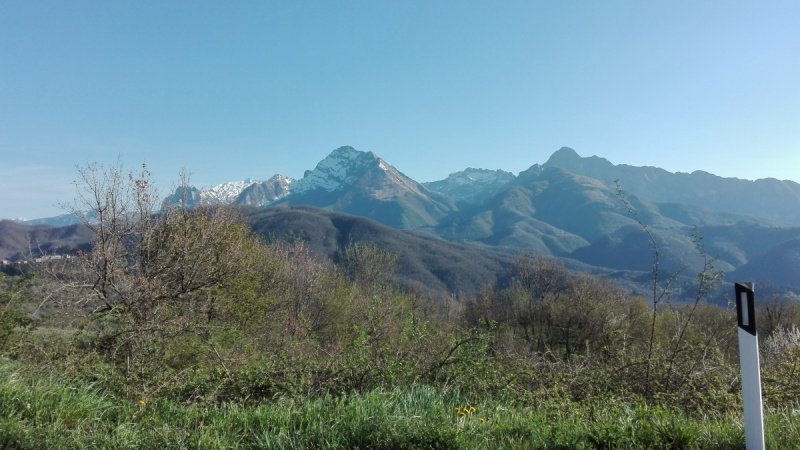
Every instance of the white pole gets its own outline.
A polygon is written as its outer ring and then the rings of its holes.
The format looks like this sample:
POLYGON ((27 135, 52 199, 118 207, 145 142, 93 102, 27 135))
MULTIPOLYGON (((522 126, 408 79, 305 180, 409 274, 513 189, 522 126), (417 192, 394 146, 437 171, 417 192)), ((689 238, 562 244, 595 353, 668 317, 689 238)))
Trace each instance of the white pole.
POLYGON ((763 410, 761 390, 758 342, 755 321, 754 288, 752 283, 736 283, 735 287, 737 308, 738 332, 744 415, 745 439, 746 449, 750 450, 765 449, 765 445, 763 425, 763 410))

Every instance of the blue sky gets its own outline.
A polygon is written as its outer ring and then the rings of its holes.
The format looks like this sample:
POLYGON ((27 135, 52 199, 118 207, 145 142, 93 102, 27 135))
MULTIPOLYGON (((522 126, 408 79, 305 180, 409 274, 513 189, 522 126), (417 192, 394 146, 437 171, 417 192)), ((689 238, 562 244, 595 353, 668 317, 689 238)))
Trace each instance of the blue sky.
POLYGON ((469 166, 520 171, 543 161, 562 145, 575 148, 582 156, 600 155, 616 163, 659 166, 672 171, 704 170, 728 177, 800 179, 800 2, 672 1, 323 1, 309 2, 49 1, 5 0, 0 11, 0 217, 40 217, 62 213, 56 203, 70 200, 76 164, 121 160, 130 168, 147 161, 164 193, 175 185, 180 169, 187 168, 197 186, 282 173, 297 178, 341 144, 372 151, 418 181, 432 181, 469 166))

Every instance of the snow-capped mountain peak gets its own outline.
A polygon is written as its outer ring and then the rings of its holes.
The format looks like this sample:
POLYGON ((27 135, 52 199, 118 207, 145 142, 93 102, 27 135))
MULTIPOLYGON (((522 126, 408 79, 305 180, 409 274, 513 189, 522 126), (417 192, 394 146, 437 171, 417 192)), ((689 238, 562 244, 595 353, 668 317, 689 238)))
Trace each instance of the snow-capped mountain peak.
POLYGON ((260 182, 260 181, 248 179, 240 181, 234 181, 222 183, 214 186, 208 189, 201 189, 200 196, 201 202, 209 204, 229 204, 236 200, 243 190, 252 185, 260 182))
POLYGON ((294 183, 292 187, 292 193, 300 193, 317 190, 332 192, 355 181, 370 167, 383 165, 382 169, 386 170, 387 165, 378 158, 371 152, 362 152, 346 145, 335 150, 318 164, 313 170, 306 171, 303 178, 294 183))

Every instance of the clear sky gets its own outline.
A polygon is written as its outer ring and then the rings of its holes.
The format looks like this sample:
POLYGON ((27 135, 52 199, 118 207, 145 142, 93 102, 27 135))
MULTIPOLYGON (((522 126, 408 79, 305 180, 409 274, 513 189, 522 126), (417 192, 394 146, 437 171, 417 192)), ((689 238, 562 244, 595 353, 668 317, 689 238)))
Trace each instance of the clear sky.
POLYGON ((517 172, 544 161, 561 146, 570 146, 583 156, 600 155, 616 163, 659 166, 674 171, 704 170, 728 177, 800 179, 800 3, 796 1, 480 1, 382 0, 358 1, 55 1, 5 0, 0 3, 0 217, 41 217, 63 213, 55 204, 71 199, 76 164, 121 160, 132 169, 145 160, 165 193, 173 187, 183 167, 200 187, 245 178, 265 179, 276 173, 297 177, 342 144, 373 151, 417 181, 432 181, 467 167, 500 168, 517 172))

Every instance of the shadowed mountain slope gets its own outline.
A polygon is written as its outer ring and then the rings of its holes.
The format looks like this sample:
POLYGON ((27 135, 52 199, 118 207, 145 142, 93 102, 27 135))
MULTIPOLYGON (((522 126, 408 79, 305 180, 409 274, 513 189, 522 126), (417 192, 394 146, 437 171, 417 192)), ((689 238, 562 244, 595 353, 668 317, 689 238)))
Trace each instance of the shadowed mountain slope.
POLYGON ((16 223, 12 221, 4 220, 0 222, 0 259, 23 260, 47 254, 62 254, 71 253, 80 249, 88 249, 92 237, 90 231, 82 225, 71 225, 63 227, 51 227, 43 225, 34 226, 16 223))
POLYGON ((236 205, 261 207, 269 205, 278 200, 288 195, 290 185, 293 180, 280 174, 276 174, 266 181, 253 183, 242 190, 234 202, 236 205))
POLYGON ((739 267, 731 274, 731 278, 737 280, 751 280, 759 284, 765 284, 789 287, 800 290, 800 236, 773 247, 739 267))
POLYGON ((394 229, 361 217, 301 206, 280 206, 251 212, 246 217, 253 231, 268 241, 303 241, 315 255, 336 261, 340 258, 345 247, 352 243, 372 244, 398 256, 398 280, 403 286, 435 293, 475 294, 483 285, 501 282, 514 258, 511 254, 484 247, 452 243, 430 235, 394 229))
POLYGON ((596 156, 588 157, 580 157, 574 150, 564 147, 553 154, 543 166, 560 168, 578 174, 594 178, 607 183, 619 180, 625 190, 638 196, 657 202, 686 204, 699 206, 709 210, 746 215, 765 219, 788 225, 800 225, 800 184, 790 181, 783 181, 769 178, 752 181, 735 178, 725 178, 701 171, 690 173, 672 173, 656 167, 638 167, 621 164, 615 165, 605 159, 596 156))
MULTIPOLYGON (((557 256, 565 256, 623 227, 636 225, 614 189, 595 179, 574 174, 555 168, 543 168, 537 165, 524 172, 504 190, 481 205, 452 216, 442 223, 438 229, 442 236, 453 240, 476 241, 492 245, 511 246, 557 256)), ((630 195, 629 201, 633 204, 642 220, 663 228, 679 228, 684 225, 660 214, 656 206, 630 195)))

